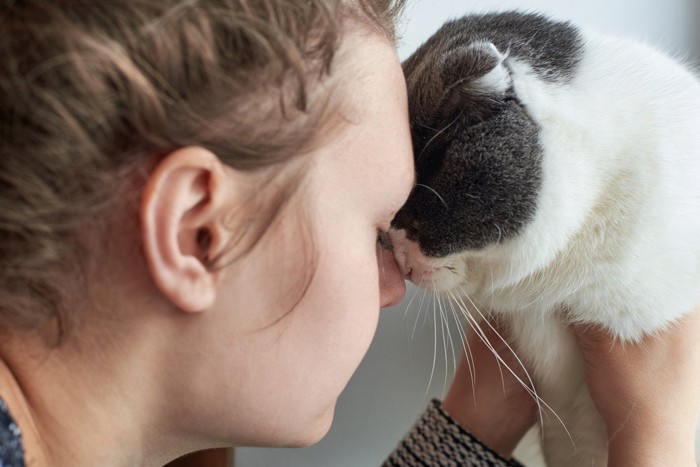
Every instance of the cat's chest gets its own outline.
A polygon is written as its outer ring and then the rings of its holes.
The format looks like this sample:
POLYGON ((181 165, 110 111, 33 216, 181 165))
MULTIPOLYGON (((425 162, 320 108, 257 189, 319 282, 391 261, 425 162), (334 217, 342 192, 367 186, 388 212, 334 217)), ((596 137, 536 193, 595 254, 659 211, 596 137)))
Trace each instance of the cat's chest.
POLYGON ((584 256, 577 254, 578 247, 567 248, 542 267, 532 270, 530 267, 538 250, 533 246, 533 254, 529 255, 495 258, 491 257, 465 258, 465 280, 461 288, 473 300, 485 309, 503 313, 532 314, 547 313, 564 305, 571 306, 579 300, 582 292, 599 286, 597 279, 608 276, 612 273, 599 262, 593 262, 584 256))
POLYGON ((632 250, 627 256, 621 254, 593 258, 585 252, 572 248, 561 254, 556 260, 524 277, 508 282, 507 273, 516 267, 488 262, 472 265, 470 285, 460 287, 481 311, 487 310, 535 323, 550 319, 578 322, 599 323, 623 339, 635 339, 662 328, 693 308, 700 298, 697 286, 698 275, 690 274, 690 269, 681 275, 676 269, 683 259, 690 261, 694 254, 690 251, 674 262, 668 260, 670 253, 661 250, 644 252, 638 255, 632 250), (507 278, 498 279, 501 272, 507 278), (668 290, 677 290, 673 295, 668 290))

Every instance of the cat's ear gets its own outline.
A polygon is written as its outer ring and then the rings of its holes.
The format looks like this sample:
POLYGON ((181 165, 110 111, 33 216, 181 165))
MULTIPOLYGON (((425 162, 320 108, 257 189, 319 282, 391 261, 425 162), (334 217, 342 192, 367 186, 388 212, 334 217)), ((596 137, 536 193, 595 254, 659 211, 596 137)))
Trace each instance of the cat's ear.
POLYGON ((440 69, 440 74, 443 84, 443 92, 440 102, 436 125, 441 126, 448 124, 460 115, 472 122, 484 121, 498 111, 500 102, 512 85, 509 71, 505 63, 508 53, 501 53, 491 42, 474 42, 467 46, 456 48, 443 58, 440 69))
POLYGON ((504 63, 507 57, 507 52, 503 53, 491 42, 474 42, 466 46, 457 48, 453 50, 443 58, 440 68, 440 75, 446 90, 455 88, 488 94, 503 95, 511 86, 510 72, 504 63))

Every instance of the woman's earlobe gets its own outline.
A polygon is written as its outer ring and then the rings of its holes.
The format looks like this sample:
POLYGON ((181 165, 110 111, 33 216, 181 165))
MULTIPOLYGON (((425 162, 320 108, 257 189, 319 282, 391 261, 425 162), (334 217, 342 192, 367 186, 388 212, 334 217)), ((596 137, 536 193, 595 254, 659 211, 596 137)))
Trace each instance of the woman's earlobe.
POLYGON ((186 147, 168 154, 156 167, 149 177, 144 189, 140 209, 141 230, 143 250, 152 279, 165 298, 184 312, 203 312, 212 306, 216 298, 217 289, 216 272, 209 267, 212 251, 225 241, 219 220, 226 209, 226 199, 230 196, 228 185, 223 179, 226 175, 223 165, 213 153, 200 147, 186 147))

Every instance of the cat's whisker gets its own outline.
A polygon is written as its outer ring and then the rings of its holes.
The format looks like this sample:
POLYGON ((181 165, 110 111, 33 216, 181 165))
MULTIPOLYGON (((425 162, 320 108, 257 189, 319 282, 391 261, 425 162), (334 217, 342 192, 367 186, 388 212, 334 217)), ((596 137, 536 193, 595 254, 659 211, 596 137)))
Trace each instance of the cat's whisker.
POLYGON ((434 375, 436 365, 437 353, 437 333, 436 310, 436 304, 435 306, 436 295, 432 293, 433 297, 433 319, 434 327, 433 325, 434 332, 433 341, 434 339, 433 354, 433 358, 431 372, 427 388, 426 389, 426 397, 430 389, 434 375))
POLYGON ((436 190, 429 186, 424 184, 418 183, 416 183, 416 186, 419 186, 429 190, 430 191, 435 194, 445 207, 447 209, 449 209, 448 205, 444 199, 436 190))
MULTIPOLYGON (((457 304, 466 320, 472 330, 480 339, 492 353, 496 352, 486 337, 483 331, 476 320, 469 311, 464 302, 455 297, 455 303, 457 304)), ((472 374, 472 381, 473 395, 475 402, 476 375, 472 374)), ((476 364, 473 360, 473 354, 472 357, 472 364, 476 364)))
POLYGON ((495 284, 492 259, 490 258, 488 259, 488 263, 490 274, 491 283, 490 292, 490 304, 489 309, 493 309, 493 305, 495 297, 495 284))
POLYGON ((441 334, 444 352, 445 366, 444 376, 443 391, 443 398, 446 391, 447 383, 447 373, 448 363, 447 354, 447 350, 446 329, 449 335, 449 331, 447 329, 448 324, 444 315, 443 309, 443 305, 440 294, 436 294, 437 301, 439 314, 440 318, 440 324, 441 334))
POLYGON ((422 287, 423 285, 423 281, 421 280, 419 287, 423 290, 423 294, 420 301, 418 312, 416 316, 416 320, 415 320, 411 336, 411 342, 413 341, 415 334, 420 315, 423 310, 423 307, 426 295, 429 293, 426 289, 422 287))
MULTIPOLYGON (((462 323, 459 319, 455 310, 455 304, 459 309, 459 305, 457 302, 454 294, 452 291, 448 291, 450 298, 450 304, 454 319, 455 319, 465 355, 470 374, 470 378, 473 389, 476 387, 475 363, 474 359, 465 330, 463 328, 462 323)), ((476 405, 476 398, 474 390, 473 393, 474 402, 476 405)))
MULTIPOLYGON (((451 291, 447 290, 446 302, 449 306, 449 310, 454 321, 457 327, 457 336, 460 341, 460 346, 466 351, 464 348, 465 343, 461 323, 458 318, 454 306, 454 301, 451 291)), ((454 364, 454 368, 456 371, 456 350, 453 343, 453 356, 455 359, 454 364)), ((447 312, 447 306, 446 309, 447 312)))
MULTIPOLYGON (((514 356, 527 376, 527 378, 530 382, 530 385, 525 384, 502 359, 496 352, 495 354, 496 358, 507 367, 512 374, 524 387, 535 398, 536 402, 542 401, 536 393, 534 389, 534 385, 525 367, 512 349, 499 333, 492 327, 485 316, 480 311, 466 293, 462 291, 464 295, 480 316, 483 321, 487 322, 500 339, 502 340, 514 356)), ((461 303, 462 309, 465 310, 465 316, 470 322, 477 333, 477 334, 492 352, 495 352, 495 348, 491 344, 486 338, 485 334, 478 322, 468 311, 469 308, 460 297, 457 297, 458 302, 461 303)))
MULTIPOLYGON (((452 318, 457 328, 457 338, 459 339, 461 346, 463 346, 461 332, 461 327, 460 323, 457 319, 451 299, 448 297, 446 297, 446 303, 450 306, 450 310, 452 318)), ((459 356, 456 354, 459 350, 459 345, 456 349, 454 342, 454 339, 450 333, 450 339, 451 347, 453 358, 453 371, 456 371, 458 363, 459 356)), ((446 312, 447 315, 447 309, 446 312)))
POLYGON ((456 355, 454 347, 452 334, 450 329, 448 316, 446 307, 442 298, 445 297, 439 296, 438 301, 440 308, 441 319, 444 324, 443 340, 445 351, 445 372, 444 379, 443 398, 446 391, 449 366, 447 349, 448 343, 451 349, 453 364, 453 369, 456 369, 456 355), (445 340, 445 331, 447 335, 447 340, 445 340))
MULTIPOLYGON (((552 407, 543 400, 537 393, 532 379, 524 364, 510 345, 493 326, 468 295, 463 291, 465 297, 471 304, 482 319, 503 343, 516 360, 518 364, 523 370, 529 383, 529 385, 524 382, 514 371, 500 356, 491 345, 487 345, 497 358, 509 371, 534 399, 538 407, 538 411, 540 416, 540 424, 543 429, 543 415, 542 406, 544 406, 556 419, 561 425, 565 431, 575 449, 575 443, 565 423, 552 407)), ((479 337, 485 338, 483 330, 479 337)))
POLYGON ((404 322, 407 318, 408 312, 414 300, 418 293, 419 289, 420 288, 415 288, 413 294, 411 298, 406 306, 404 313, 404 322))
MULTIPOLYGON (((511 347, 507 342, 490 323, 487 318, 479 309, 466 292, 462 291, 463 295, 470 303, 481 319, 489 325, 489 326, 498 337, 507 347, 523 370, 528 380, 529 384, 525 384, 503 360, 496 352, 495 354, 496 358, 504 364, 518 381, 524 386, 526 390, 532 394, 539 401, 543 402, 536 393, 534 388, 534 384, 525 366, 511 347)), ((479 330, 479 338, 485 339, 485 334, 478 322, 470 313, 469 316, 472 319, 479 330)), ((491 344, 484 341, 488 348, 495 353, 495 349, 491 344)), ((465 310, 468 309, 467 305, 460 298, 459 299, 465 310)))
MULTIPOLYGON (((491 324, 483 313, 476 306, 467 294, 464 295, 469 301, 481 318, 490 328, 504 344, 514 357, 523 370, 530 384, 526 384, 503 359, 488 340, 478 321, 470 314, 466 305, 459 297, 455 297, 457 300, 456 304, 461 304, 463 310, 463 314, 472 328, 480 339, 492 353, 499 363, 499 372, 502 364, 511 374, 531 396, 537 405, 539 414, 540 426, 543 427, 544 419, 544 414, 543 407, 553 414, 564 429, 575 449, 575 443, 568 429, 563 421, 552 407, 547 404, 537 393, 529 373, 517 355, 506 341, 491 324)), ((504 385, 504 377, 501 371, 502 385, 504 385)))
MULTIPOLYGON (((421 325, 421 329, 424 329, 425 326, 428 318, 429 317, 429 313, 425 312, 427 313, 424 313, 423 318, 421 325)), ((434 298, 433 296, 433 292, 430 292, 429 290, 428 295, 429 297, 434 298)), ((422 283, 424 282, 422 281, 421 281, 422 283)))
POLYGON ((493 225, 495 226, 498 232, 498 236, 496 240, 496 244, 499 244, 502 238, 502 231, 499 225, 495 223, 493 225))
POLYGON ((434 141, 438 137, 456 123, 461 115, 462 114, 458 114, 453 120, 440 130, 433 135, 426 143, 419 154, 416 156, 416 160, 419 160, 428 148, 434 141))
POLYGON ((433 132, 437 132, 438 130, 435 128, 429 125, 422 123, 420 125, 421 128, 433 131, 433 132))

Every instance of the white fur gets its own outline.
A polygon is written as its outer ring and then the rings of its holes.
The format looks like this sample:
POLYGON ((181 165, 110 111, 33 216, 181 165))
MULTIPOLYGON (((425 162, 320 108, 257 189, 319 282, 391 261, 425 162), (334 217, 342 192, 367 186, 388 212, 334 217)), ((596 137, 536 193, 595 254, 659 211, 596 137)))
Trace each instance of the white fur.
POLYGON ((544 158, 543 184, 535 219, 521 235, 479 252, 465 253, 434 261, 408 250, 404 239, 394 243, 403 271, 412 270, 414 280, 438 289, 464 290, 480 307, 499 313, 511 321, 516 349, 530 368, 542 399, 554 409, 572 435, 576 449, 555 417, 544 417, 544 452, 550 466, 605 466, 607 454, 605 430, 585 388, 580 355, 566 322, 577 321, 603 324, 622 340, 635 340, 665 328, 700 303, 700 83, 681 64, 646 46, 584 30, 585 45, 583 60, 571 82, 553 85, 538 78, 528 64, 512 58, 506 59, 516 93, 540 127, 544 158), (447 264, 458 270, 454 273, 441 267, 447 264))
POLYGON ((477 47, 486 49, 486 51, 495 57, 497 61, 497 65, 490 71, 476 81, 477 87, 482 87, 488 90, 489 92, 503 94, 510 88, 511 84, 510 74, 503 63, 508 56, 503 54, 491 43, 478 43, 470 46, 473 47, 477 47))

